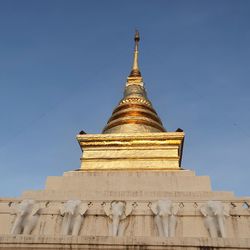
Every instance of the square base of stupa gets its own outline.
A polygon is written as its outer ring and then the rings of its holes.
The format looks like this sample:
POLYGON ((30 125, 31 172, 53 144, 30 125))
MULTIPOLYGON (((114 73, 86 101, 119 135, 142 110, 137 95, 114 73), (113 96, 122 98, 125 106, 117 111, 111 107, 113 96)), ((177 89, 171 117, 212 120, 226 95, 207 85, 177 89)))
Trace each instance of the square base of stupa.
POLYGON ((127 171, 142 170, 181 170, 181 165, 182 153, 184 136, 184 132, 172 132, 150 133, 141 133, 108 134, 90 134, 78 135, 77 139, 83 152, 81 159, 81 165, 80 170, 85 171, 90 171, 105 170, 109 171, 114 170, 123 170, 127 171))

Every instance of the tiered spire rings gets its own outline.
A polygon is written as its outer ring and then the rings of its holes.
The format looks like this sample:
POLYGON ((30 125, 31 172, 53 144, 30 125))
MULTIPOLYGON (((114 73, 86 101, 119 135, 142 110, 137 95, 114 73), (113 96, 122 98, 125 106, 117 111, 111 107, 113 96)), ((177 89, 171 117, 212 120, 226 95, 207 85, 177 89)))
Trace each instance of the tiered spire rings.
POLYGON ((153 108, 151 103, 148 99, 141 74, 138 64, 139 44, 140 39, 138 30, 137 32, 136 30, 134 39, 135 43, 134 55, 132 69, 130 74, 127 79, 123 98, 113 112, 112 115, 102 133, 132 133, 155 132, 166 132, 161 121, 156 112, 153 108))

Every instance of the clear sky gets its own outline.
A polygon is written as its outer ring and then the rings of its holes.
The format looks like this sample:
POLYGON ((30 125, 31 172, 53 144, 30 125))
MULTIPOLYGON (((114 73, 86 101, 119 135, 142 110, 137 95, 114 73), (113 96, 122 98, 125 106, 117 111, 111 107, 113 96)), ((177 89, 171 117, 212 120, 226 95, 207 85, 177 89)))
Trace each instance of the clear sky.
POLYGON ((46 177, 50 175, 61 175, 66 171, 79 168, 81 152, 75 137, 81 129, 89 133, 100 133, 115 106, 121 98, 125 81, 130 71, 132 59, 134 29, 138 28, 141 35, 139 63, 149 97, 168 131, 174 131, 180 126, 186 134, 182 167, 194 170, 199 175, 210 175, 214 190, 233 191, 239 196, 250 196, 249 180, 250 170, 250 1, 245 0, 173 1, 116 1, 84 1, 42 0, 38 1, 0 0, 0 177, 0 197, 19 196, 23 191, 33 189, 43 189, 46 177))

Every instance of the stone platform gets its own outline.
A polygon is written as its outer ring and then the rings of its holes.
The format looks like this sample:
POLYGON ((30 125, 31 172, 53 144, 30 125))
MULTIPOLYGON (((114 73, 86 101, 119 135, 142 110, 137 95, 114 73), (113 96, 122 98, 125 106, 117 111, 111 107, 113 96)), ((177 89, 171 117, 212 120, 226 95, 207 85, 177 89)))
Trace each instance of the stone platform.
POLYGON ((144 171, 139 171, 72 171, 64 173, 64 176, 53 176, 47 178, 45 190, 39 191, 27 191, 23 193, 22 198, 28 199, 53 200, 61 199, 65 200, 69 199, 98 200, 114 200, 118 199, 131 200, 153 200, 162 199, 167 197, 176 200, 184 199, 187 200, 193 200, 197 199, 202 200, 216 199, 225 200, 229 200, 234 198, 233 193, 229 192, 211 192, 210 178, 207 176, 196 176, 194 172, 189 170, 155 171, 144 171))
POLYGON ((215 192, 211 190, 209 176, 196 176, 194 172, 186 170, 177 171, 105 171, 87 172, 83 171, 67 172, 62 177, 48 177, 45 190, 37 191, 26 191, 19 199, 0 199, 0 234, 7 235, 1 238, 0 246, 6 246, 8 240, 13 242, 8 246, 18 246, 18 242, 28 240, 23 246, 31 247, 33 243, 42 249, 50 248, 53 244, 58 247, 63 238, 60 238, 62 225, 64 217, 60 212, 66 201, 76 199, 88 205, 79 234, 80 239, 68 236, 63 240, 68 240, 70 244, 63 247, 71 246, 77 249, 89 248, 89 243, 98 244, 100 249, 105 249, 106 245, 112 249, 124 249, 125 246, 134 249, 135 245, 149 244, 147 249, 161 249, 163 245, 167 250, 166 245, 172 244, 173 249, 178 249, 176 245, 184 246, 188 249, 203 249, 198 247, 208 245, 225 249, 242 249, 236 247, 250 246, 249 241, 243 238, 250 238, 250 211, 249 207, 250 201, 248 197, 237 198, 230 192, 215 192), (28 237, 16 236, 11 236, 10 232, 16 217, 15 204, 19 204, 23 200, 34 200, 37 204, 44 204, 39 211, 37 224, 28 237), (151 207, 156 201, 167 198, 171 200, 173 206, 177 208, 175 235, 173 239, 159 238, 159 232, 154 220, 155 216, 151 207), (201 212, 201 208, 212 200, 220 201, 228 210, 229 216, 224 218, 227 235, 225 239, 218 238, 212 239, 204 223, 204 216, 201 212), (127 207, 134 206, 131 214, 127 217, 123 237, 109 237, 111 221, 106 213, 105 206, 110 207, 113 201, 125 203, 127 207), (226 248, 232 240, 227 238, 237 239, 236 243, 226 248), (45 241, 43 245, 39 245, 41 241, 45 241), (114 245, 108 245, 113 241, 114 245))
POLYGON ((0 249, 16 250, 17 249, 27 249, 48 250, 52 249, 56 250, 63 249, 100 249, 104 250, 113 249, 117 250, 121 249, 132 250, 146 249, 157 250, 161 250, 165 249, 170 250, 181 250, 185 249, 192 250, 215 250, 220 249, 227 250, 240 249, 244 250, 249 249, 250 242, 249 238, 236 240, 233 238, 221 239, 197 238, 170 238, 168 239, 164 238, 134 237, 120 237, 116 238, 112 237, 96 237, 98 236, 88 237, 84 236, 74 237, 70 236, 66 237, 57 237, 35 236, 12 236, 0 235, 0 249))

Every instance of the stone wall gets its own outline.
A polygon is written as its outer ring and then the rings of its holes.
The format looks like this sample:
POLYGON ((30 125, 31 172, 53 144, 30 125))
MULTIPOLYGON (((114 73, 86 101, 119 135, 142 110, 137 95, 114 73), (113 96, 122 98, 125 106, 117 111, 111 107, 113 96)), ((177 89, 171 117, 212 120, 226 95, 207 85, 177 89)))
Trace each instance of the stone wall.
MULTIPOLYGON (((210 237, 209 233, 204 223, 204 217, 200 209, 206 202, 180 200, 173 202, 174 206, 178 207, 178 211, 176 215, 176 226, 175 237, 181 238, 184 237, 210 237)), ((135 201, 127 203, 126 206, 134 206, 130 214, 125 218, 120 220, 120 224, 125 223, 123 236, 134 237, 132 236, 155 237, 160 236, 154 218, 156 217, 149 206, 155 201, 151 200, 149 201, 135 201)), ((107 236, 111 235, 110 228, 112 221, 105 211, 104 206, 110 206, 110 201, 100 200, 102 201, 82 201, 88 205, 87 211, 84 213, 79 235, 84 236, 107 236)), ((250 204, 250 200, 233 200, 223 202, 224 206, 229 208, 229 217, 225 217, 225 221, 226 237, 231 238, 250 238, 250 210, 247 204, 250 204)), ((42 201, 35 202, 43 204, 38 215, 39 217, 34 228, 30 235, 35 235, 60 236, 64 215, 60 211, 66 201, 61 200, 57 201, 42 201)), ((15 205, 21 202, 21 200, 9 200, 7 199, 0 202, 0 234, 10 234, 12 228, 17 216, 15 205)))

